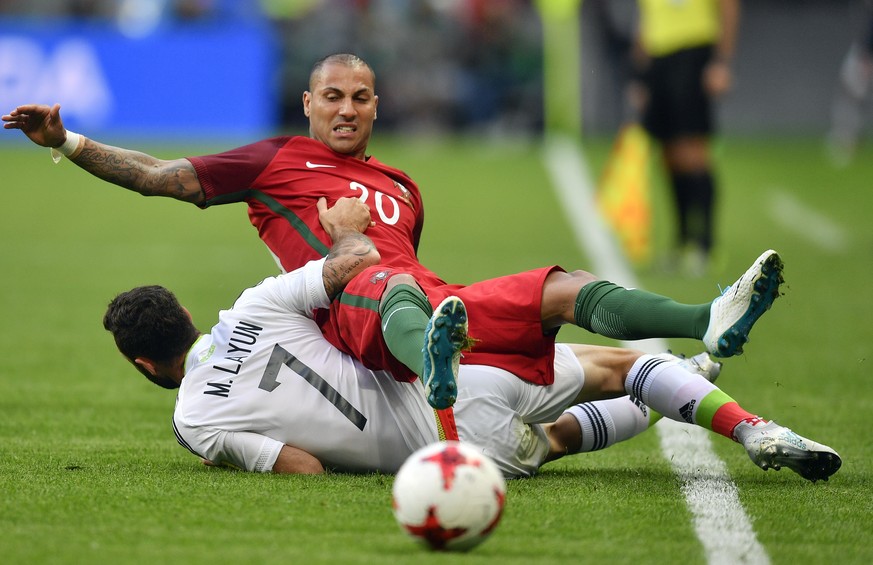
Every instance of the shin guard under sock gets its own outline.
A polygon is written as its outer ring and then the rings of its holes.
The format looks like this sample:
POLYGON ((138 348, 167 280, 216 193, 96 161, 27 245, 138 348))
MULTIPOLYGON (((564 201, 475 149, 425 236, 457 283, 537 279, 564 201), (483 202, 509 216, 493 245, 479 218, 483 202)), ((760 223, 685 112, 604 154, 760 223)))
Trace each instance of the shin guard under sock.
POLYGON ((409 285, 399 284, 391 289, 385 296, 380 305, 381 324, 383 337, 389 350, 396 358, 419 376, 423 369, 423 358, 422 351, 425 328, 432 314, 432 308, 425 295, 417 288, 409 285))
POLYGON ((628 289, 607 281, 596 281, 583 286, 576 297, 574 315, 576 324, 585 329, 610 338, 632 340, 636 339, 681 337, 696 339, 702 338, 708 326, 710 313, 710 304, 691 305, 679 303, 667 297, 636 289, 628 289))

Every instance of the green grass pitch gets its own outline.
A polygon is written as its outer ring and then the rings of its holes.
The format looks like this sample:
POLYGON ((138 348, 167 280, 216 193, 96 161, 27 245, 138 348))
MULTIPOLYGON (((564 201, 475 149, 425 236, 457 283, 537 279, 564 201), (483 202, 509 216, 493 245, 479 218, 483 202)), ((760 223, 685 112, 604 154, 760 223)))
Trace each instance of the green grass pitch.
MULTIPOLYGON (((179 202, 147 199, 94 179, 66 161, 53 166, 46 150, 18 141, 0 145, 0 301, 0 554, 4 563, 438 563, 450 557, 454 563, 706 563, 679 486, 652 432, 603 452, 570 458, 546 467, 538 478, 510 483, 506 513, 492 538, 471 553, 449 557, 420 550, 395 526, 390 509, 391 476, 266 477, 205 467, 175 443, 170 422, 175 395, 149 384, 121 358, 100 322, 106 304, 114 294, 140 284, 162 284, 176 291, 205 331, 243 288, 276 271, 241 205, 202 210, 179 202)), ((724 460, 759 539, 774 564, 814 563, 865 564, 872 563, 873 497, 870 416, 873 411, 873 345, 871 283, 873 279, 873 156, 869 152, 844 171, 829 167, 818 139, 725 140, 718 149, 722 183, 718 227, 720 250, 717 271, 701 279, 682 279, 646 267, 637 272, 644 287, 691 302, 708 301, 768 246, 780 250, 786 263, 786 291, 755 329, 745 355, 726 361, 719 384, 744 406, 838 449, 845 464, 829 483, 810 484, 788 470, 765 473, 753 466, 739 445, 713 436, 714 449, 724 460)), ((544 171, 537 144, 480 144, 470 140, 411 141, 382 137, 371 149, 381 160, 401 167, 418 180, 427 201, 427 222, 421 250, 423 261, 450 281, 467 282, 553 263, 570 268, 587 268, 544 171)), ((655 248, 665 250, 671 221, 664 186, 655 176, 655 248)), ((586 146, 593 172, 599 171, 608 151, 608 140, 595 140, 586 146)), ((207 152, 225 147, 160 148, 130 145, 166 157, 207 152)), ((561 331, 560 339, 610 343, 573 328, 561 331)), ((673 350, 695 354, 698 344, 676 339, 673 350)))

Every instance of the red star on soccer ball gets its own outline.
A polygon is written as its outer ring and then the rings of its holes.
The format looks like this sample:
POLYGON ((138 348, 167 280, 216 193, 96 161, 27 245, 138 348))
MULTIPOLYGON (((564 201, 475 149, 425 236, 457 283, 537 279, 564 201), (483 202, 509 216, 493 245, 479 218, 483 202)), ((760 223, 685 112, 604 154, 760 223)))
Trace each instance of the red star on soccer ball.
POLYGON ((428 515, 424 522, 419 526, 405 525, 406 529, 413 535, 423 539, 434 549, 439 550, 445 549, 448 542, 462 536, 467 532, 467 528, 444 528, 439 522, 435 513, 435 507, 432 506, 428 508, 428 515))
POLYGON ((480 467, 480 461, 469 459, 463 455, 457 447, 450 445, 430 457, 424 459, 423 461, 432 462, 437 464, 441 467, 443 478, 444 490, 450 490, 455 477, 456 468, 461 465, 470 465, 476 467, 480 467))

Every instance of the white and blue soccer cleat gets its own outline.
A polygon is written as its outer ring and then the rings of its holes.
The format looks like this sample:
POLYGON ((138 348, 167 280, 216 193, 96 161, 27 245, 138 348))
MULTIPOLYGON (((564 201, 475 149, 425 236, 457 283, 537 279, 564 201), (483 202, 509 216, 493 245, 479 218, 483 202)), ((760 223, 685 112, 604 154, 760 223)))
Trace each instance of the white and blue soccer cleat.
POLYGON ((459 297, 451 296, 444 299, 435 310, 425 329, 425 338, 422 352, 424 359, 422 380, 424 384, 427 401, 434 409, 446 409, 454 404, 457 394, 457 378, 461 353, 468 343, 468 325, 465 305, 459 297))
POLYGON ((815 482, 819 480, 827 481, 829 477, 838 471, 842 462, 840 456, 831 448, 800 436, 788 428, 779 425, 772 421, 766 423, 758 422, 742 422, 734 429, 734 435, 743 445, 752 461, 761 468, 779 470, 783 467, 789 468, 808 480, 815 482))
POLYGON ((703 342, 709 353, 717 357, 729 357, 743 353, 743 345, 749 340, 748 335, 756 321, 768 310, 779 295, 779 287, 784 280, 782 275, 783 263, 776 251, 768 250, 762 254, 742 276, 732 285, 728 287, 711 304, 709 325, 703 337, 703 342))

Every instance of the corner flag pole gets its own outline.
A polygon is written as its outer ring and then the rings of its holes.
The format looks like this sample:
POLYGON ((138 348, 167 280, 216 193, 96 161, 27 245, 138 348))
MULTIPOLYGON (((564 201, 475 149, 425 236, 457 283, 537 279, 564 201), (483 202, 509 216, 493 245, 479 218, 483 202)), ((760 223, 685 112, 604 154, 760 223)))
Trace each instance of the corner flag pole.
POLYGON ((536 0, 543 24, 543 59, 544 77, 543 86, 545 131, 546 135, 559 134, 572 137, 577 140, 581 139, 582 127, 581 78, 581 41, 580 18, 582 0, 536 0))

